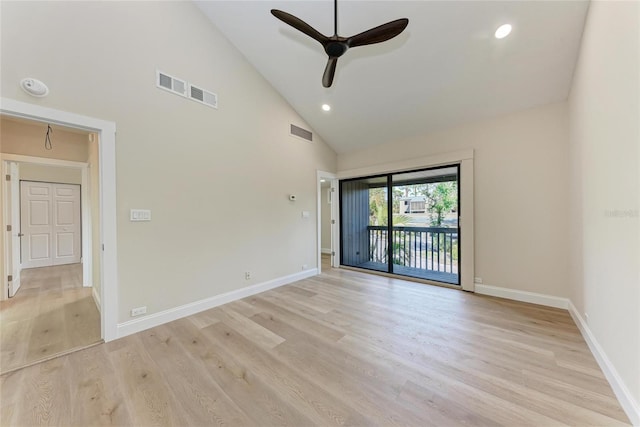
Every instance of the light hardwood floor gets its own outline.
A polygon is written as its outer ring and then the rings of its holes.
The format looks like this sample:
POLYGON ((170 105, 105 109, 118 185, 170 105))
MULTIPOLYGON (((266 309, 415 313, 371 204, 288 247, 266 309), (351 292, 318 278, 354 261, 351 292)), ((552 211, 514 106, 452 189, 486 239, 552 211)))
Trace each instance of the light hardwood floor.
POLYGON ((629 422, 567 311, 470 294, 460 291, 341 270, 325 269, 323 274, 105 344, 87 349, 0 377, 2 425, 154 425, 195 426, 228 425, 292 426, 369 425, 444 426, 465 425, 543 426, 562 425, 624 425, 629 422))
POLYGON ((58 266, 29 269, 23 270, 21 274, 21 287, 13 298, 0 302, 0 374, 14 369, 101 341, 100 332, 100 316, 92 296, 92 288, 82 288, 82 264, 71 264, 58 266))

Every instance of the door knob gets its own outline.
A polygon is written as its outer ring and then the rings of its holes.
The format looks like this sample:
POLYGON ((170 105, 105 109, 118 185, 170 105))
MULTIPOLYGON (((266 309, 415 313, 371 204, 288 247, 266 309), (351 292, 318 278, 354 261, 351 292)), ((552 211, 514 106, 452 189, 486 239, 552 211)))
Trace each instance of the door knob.
POLYGON ((19 232, 17 236, 20 237, 24 236, 24 234, 20 233, 19 232))

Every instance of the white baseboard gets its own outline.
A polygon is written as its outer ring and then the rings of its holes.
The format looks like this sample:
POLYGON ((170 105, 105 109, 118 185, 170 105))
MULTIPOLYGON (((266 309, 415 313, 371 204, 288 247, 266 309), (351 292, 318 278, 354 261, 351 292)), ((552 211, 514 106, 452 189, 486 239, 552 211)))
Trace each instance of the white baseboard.
POLYGON ((559 297, 543 294, 517 290, 480 284, 475 284, 475 292, 481 294, 530 303, 557 308, 568 309, 569 305, 569 300, 566 298, 559 297))
POLYGON ((331 249, 329 248, 321 248, 321 253, 324 254, 331 254, 331 249))
POLYGON ((304 271, 246 287, 219 295, 190 303, 149 315, 124 322, 117 325, 117 337, 120 338, 129 335, 197 313, 215 307, 257 294, 319 274, 317 268, 313 268, 304 271))
POLYGON ((101 305, 100 296, 95 287, 93 287, 92 290, 92 295, 95 303, 99 312, 101 312, 101 305))
POLYGON ((611 386, 623 409, 634 426, 640 426, 640 405, 634 398, 608 357, 590 330, 590 329, 572 302, 569 300, 569 312, 579 329, 587 344, 611 386))

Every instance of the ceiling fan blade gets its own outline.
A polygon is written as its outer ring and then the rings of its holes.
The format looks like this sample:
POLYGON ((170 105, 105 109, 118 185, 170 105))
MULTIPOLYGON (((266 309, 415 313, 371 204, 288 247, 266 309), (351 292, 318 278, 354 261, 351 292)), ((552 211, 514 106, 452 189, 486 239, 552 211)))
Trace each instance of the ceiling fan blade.
POLYGON ((283 11, 275 9, 271 9, 271 14, 280 20, 314 39, 324 45, 328 39, 328 38, 316 30, 308 24, 295 16, 283 11))
POLYGON ((382 42, 390 39, 398 35, 407 27, 409 21, 406 17, 401 19, 395 20, 368 30, 353 36, 347 39, 347 44, 352 47, 367 45, 382 42))
POLYGON ((334 78, 337 63, 338 59, 337 57, 329 57, 323 76, 322 81, 323 86, 327 88, 331 86, 334 78))

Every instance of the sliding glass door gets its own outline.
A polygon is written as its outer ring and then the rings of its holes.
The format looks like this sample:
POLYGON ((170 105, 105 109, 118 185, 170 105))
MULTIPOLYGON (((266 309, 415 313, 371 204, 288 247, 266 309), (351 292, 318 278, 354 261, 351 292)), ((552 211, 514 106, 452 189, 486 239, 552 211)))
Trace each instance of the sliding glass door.
POLYGON ((340 182, 341 212, 341 265, 349 266, 379 271, 456 285, 460 284, 459 269, 460 233, 458 221, 459 205, 459 166, 452 166, 347 180, 340 182))

